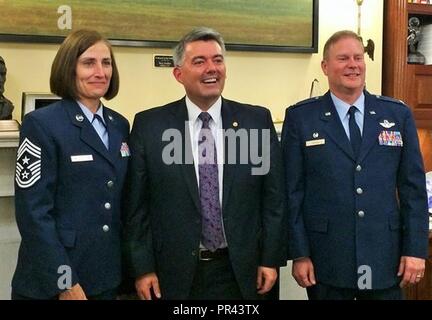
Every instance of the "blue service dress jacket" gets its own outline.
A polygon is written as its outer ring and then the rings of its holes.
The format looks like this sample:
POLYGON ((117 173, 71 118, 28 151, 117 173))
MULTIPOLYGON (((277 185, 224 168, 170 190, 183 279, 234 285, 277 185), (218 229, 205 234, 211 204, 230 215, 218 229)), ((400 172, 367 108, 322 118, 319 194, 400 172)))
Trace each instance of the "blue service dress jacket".
POLYGON ((17 156, 15 187, 16 220, 22 239, 19 251, 18 261, 12 284, 14 292, 23 296, 39 299, 51 298, 63 291, 63 287, 69 280, 71 285, 79 283, 88 297, 117 287, 121 280, 121 247, 120 242, 121 226, 120 217, 123 186, 127 169, 129 152, 127 142, 129 131, 129 123, 123 116, 104 106, 104 115, 109 138, 109 150, 105 147, 102 141, 75 101, 64 99, 60 101, 26 115, 21 128, 20 145, 17 156), (73 278, 67 279, 70 273, 73 278))
POLYGON ((425 189, 425 177, 415 124, 410 109, 400 101, 386 97, 372 95, 365 91, 365 106, 362 142, 358 158, 354 157, 350 142, 345 132, 329 92, 323 96, 303 101, 287 109, 283 127, 282 140, 287 198, 289 258, 310 257, 314 265, 317 281, 337 287, 358 288, 358 282, 367 270, 371 271, 372 283, 371 289, 391 288, 401 280, 397 276, 400 256, 427 257, 428 249, 428 220, 427 197, 425 189))

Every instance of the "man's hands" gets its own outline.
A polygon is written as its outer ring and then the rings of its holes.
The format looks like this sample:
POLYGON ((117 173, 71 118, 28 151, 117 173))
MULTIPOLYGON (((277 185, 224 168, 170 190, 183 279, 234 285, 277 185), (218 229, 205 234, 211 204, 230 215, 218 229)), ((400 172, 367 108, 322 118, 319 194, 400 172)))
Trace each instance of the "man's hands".
POLYGON ((147 273, 142 276, 137 278, 135 282, 135 286, 138 297, 142 300, 152 300, 151 290, 153 290, 154 295, 160 300, 161 296, 158 279, 156 273, 147 273))
POLYGON ((293 261, 292 270, 292 274, 296 281, 300 286, 304 288, 312 286, 316 284, 316 280, 315 279, 313 263, 309 257, 303 257, 293 261))
POLYGON ((425 259, 413 257, 406 256, 402 256, 400 260, 399 270, 397 275, 402 276, 402 280, 400 283, 400 287, 404 287, 408 285, 413 285, 419 282, 424 277, 425 267, 425 259))
POLYGON ((258 268, 257 282, 257 286, 258 294, 264 294, 271 290, 271 289, 275 283, 277 278, 277 272, 276 268, 272 268, 260 266, 258 268))
POLYGON ((59 294, 59 300, 87 300, 87 298, 82 288, 78 283, 69 289, 59 294))
MULTIPOLYGON (((400 262, 398 273, 397 276, 402 276, 402 280, 400 283, 400 287, 404 287, 408 285, 412 285, 418 283, 424 277, 425 267, 425 260, 420 258, 404 256, 402 256, 400 262)), ((316 283, 314 272, 314 268, 311 260, 307 257, 303 257, 293 261, 292 274, 295 279, 300 286, 306 288, 315 285, 316 283)))

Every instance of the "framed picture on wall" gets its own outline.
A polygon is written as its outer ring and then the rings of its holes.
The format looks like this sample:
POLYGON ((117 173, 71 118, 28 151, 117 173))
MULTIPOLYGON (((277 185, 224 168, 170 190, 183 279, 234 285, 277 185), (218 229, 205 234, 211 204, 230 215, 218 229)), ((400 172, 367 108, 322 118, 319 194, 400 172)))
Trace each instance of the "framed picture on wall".
POLYGON ((0 11, 6 19, 0 19, 0 41, 60 43, 71 30, 86 28, 98 30, 115 45, 126 46, 159 47, 173 47, 181 36, 197 26, 207 26, 215 29, 222 34, 229 50, 300 52, 314 53, 318 51, 318 0, 274 0, 270 1, 256 0, 207 1, 193 0, 150 0, 130 1, 98 0, 69 0, 65 6, 65 1, 59 0, 45 1, 15 0, 13 1, 0 1, 0 11))
POLYGON ((23 92, 22 97, 22 113, 21 118, 23 121, 24 115, 32 111, 46 106, 56 101, 58 101, 62 99, 54 94, 48 93, 23 92))

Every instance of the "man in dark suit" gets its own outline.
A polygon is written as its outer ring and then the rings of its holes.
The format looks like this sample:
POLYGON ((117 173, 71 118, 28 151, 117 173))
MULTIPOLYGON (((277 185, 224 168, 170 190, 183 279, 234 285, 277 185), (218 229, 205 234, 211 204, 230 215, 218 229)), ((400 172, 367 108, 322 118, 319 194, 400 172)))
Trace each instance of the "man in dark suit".
POLYGON ((283 180, 281 168, 281 154, 270 113, 267 109, 238 103, 221 97, 226 75, 224 59, 225 50, 223 39, 216 31, 206 28, 197 28, 184 36, 175 49, 174 58, 175 66, 173 74, 186 90, 186 97, 170 104, 141 112, 135 116, 130 143, 132 153, 128 187, 129 194, 125 233, 125 244, 130 274, 134 277, 138 296, 142 299, 161 298, 170 299, 254 299, 270 290, 277 279, 277 267, 285 264, 283 217, 283 180))
POLYGON ((424 275, 425 261, 428 251, 428 219, 424 172, 415 125, 409 108, 400 101, 385 97, 372 95, 365 91, 365 71, 364 50, 361 39, 352 31, 340 31, 331 36, 324 47, 322 70, 328 78, 330 91, 323 96, 307 100, 287 109, 282 136, 289 228, 289 255, 293 262, 293 275, 300 286, 307 287, 309 299, 402 299, 401 287, 419 282, 424 275))

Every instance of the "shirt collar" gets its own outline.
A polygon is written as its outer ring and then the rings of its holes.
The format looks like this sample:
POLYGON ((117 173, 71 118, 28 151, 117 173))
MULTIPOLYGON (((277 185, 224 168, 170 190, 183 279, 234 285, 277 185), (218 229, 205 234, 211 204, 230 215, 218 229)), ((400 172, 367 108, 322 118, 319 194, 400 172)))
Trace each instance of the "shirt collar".
MULTIPOLYGON (((185 100, 188 113, 188 120, 195 124, 201 112, 204 112, 186 96, 185 100)), ((216 126, 219 126, 219 122, 221 121, 221 115, 222 99, 220 96, 216 101, 207 111, 211 116, 216 126)))
MULTIPOLYGON (((83 104, 80 101, 76 100, 77 103, 86 117, 89 121, 91 124, 95 115, 83 104)), ((104 124, 106 125, 105 120, 103 114, 103 105, 101 102, 100 105, 96 113, 95 114, 99 115, 101 118, 104 124)))
POLYGON ((337 97, 332 93, 330 93, 334 104, 340 118, 340 119, 344 119, 347 115, 348 111, 351 106, 355 106, 358 110, 359 111, 361 116, 365 115, 364 114, 364 109, 365 97, 363 92, 359 97, 353 104, 349 104, 345 102, 337 97))

